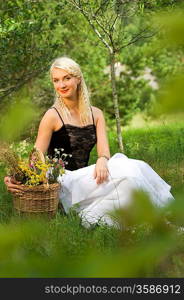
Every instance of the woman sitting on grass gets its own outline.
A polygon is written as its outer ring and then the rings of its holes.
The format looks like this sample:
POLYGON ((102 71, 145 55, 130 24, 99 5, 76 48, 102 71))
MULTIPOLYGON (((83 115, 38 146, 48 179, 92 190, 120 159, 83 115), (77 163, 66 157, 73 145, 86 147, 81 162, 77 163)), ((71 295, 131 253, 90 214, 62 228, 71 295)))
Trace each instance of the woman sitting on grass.
MULTIPOLYGON (((101 110, 97 107, 91 106, 87 89, 80 67, 76 62, 66 57, 56 58, 51 67, 50 72, 56 95, 56 99, 54 104, 45 114, 41 120, 35 145, 37 149, 53 157, 55 149, 63 148, 65 153, 73 155, 68 160, 66 173, 57 179, 61 183, 60 200, 66 213, 68 212, 71 207, 75 207, 81 217, 84 225, 95 224, 100 221, 109 225, 113 224, 113 220, 110 216, 110 212, 115 209, 126 206, 132 199, 134 190, 142 190, 148 193, 150 199, 156 206, 165 206, 173 197, 170 192, 170 186, 146 163, 140 160, 130 159, 123 154, 118 153, 110 158, 110 153, 107 139, 104 116, 101 110), (98 158, 95 165, 88 166, 89 154, 96 143, 98 158)), ((20 193, 21 187, 16 181, 11 181, 9 177, 5 177, 4 181, 9 191, 13 193, 20 193)))

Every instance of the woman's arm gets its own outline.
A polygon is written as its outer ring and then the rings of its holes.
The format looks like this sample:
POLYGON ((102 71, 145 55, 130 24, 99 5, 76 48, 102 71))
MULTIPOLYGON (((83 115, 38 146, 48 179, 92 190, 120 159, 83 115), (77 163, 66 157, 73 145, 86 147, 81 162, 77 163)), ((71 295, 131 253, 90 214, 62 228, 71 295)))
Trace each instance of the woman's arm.
POLYGON ((110 154, 109 145, 107 137, 106 128, 105 120, 103 114, 103 112, 99 109, 97 109, 97 119, 96 124, 97 142, 97 149, 98 157, 105 156, 108 158, 110 158, 110 154))
POLYGON ((36 140, 35 145, 35 147, 41 151, 42 153, 46 153, 48 149, 53 131, 54 131, 56 122, 56 118, 55 114, 53 110, 48 110, 43 117, 40 123, 36 140))
POLYGON ((96 180, 97 184, 103 183, 103 182, 107 180, 108 176, 108 169, 107 162, 109 157, 110 159, 110 154, 109 145, 107 137, 105 120, 102 111, 99 109, 94 107, 93 110, 96 123, 97 143, 97 148, 98 158, 96 164, 94 173, 94 177, 96 180))
MULTIPOLYGON (((41 121, 39 126, 37 138, 35 143, 35 147, 43 152, 44 154, 47 150, 51 139, 52 133, 55 129, 56 124, 56 120, 57 120, 56 116, 52 110, 48 110, 43 117, 41 121)), ((20 190, 22 189, 20 185, 21 183, 14 180, 13 178, 7 176, 4 178, 4 182, 7 187, 7 191, 8 190, 13 193, 18 194, 19 194, 23 191, 20 190)))

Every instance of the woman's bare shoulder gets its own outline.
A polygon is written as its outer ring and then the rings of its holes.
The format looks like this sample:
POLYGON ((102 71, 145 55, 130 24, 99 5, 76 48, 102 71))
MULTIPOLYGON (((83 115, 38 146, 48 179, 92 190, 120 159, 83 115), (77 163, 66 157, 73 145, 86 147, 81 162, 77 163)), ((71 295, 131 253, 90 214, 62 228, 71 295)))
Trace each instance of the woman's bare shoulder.
POLYGON ((50 108, 44 113, 43 117, 46 118, 54 118, 57 114, 55 110, 55 109, 50 108))
POLYGON ((57 117, 57 112, 53 109, 48 109, 44 114, 41 120, 40 124, 45 124, 46 126, 46 123, 49 127, 52 126, 50 127, 55 128, 55 125, 57 121, 58 115, 57 117))
POLYGON ((94 116, 98 117, 99 115, 103 114, 102 110, 97 107, 93 106, 91 106, 94 116))
POLYGON ((95 124, 96 126, 98 122, 99 121, 104 119, 104 118, 102 110, 97 107, 93 106, 91 106, 94 118, 95 124))

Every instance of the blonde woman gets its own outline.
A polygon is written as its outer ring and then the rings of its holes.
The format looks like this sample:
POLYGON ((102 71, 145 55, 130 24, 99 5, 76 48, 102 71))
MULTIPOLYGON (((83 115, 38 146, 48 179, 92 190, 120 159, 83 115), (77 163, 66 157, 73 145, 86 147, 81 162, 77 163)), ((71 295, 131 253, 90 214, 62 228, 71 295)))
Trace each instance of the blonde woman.
MULTIPOLYGON (((74 61, 67 57, 62 57, 56 59, 51 66, 50 71, 51 79, 53 83, 56 95, 54 104, 45 114, 41 120, 35 145, 39 150, 50 155, 54 155, 54 149, 63 148, 64 152, 73 155, 68 161, 66 174, 57 179, 62 182, 62 188, 60 192, 60 199, 67 214, 70 208, 75 206, 82 219, 84 225, 94 224, 100 221, 110 225, 114 223, 109 214, 110 211, 128 204, 132 198, 132 192, 136 189, 140 189, 146 191, 149 195, 151 200, 155 205, 162 206, 168 203, 173 197, 170 192, 170 187, 149 165, 142 161, 138 160, 130 159, 123 154, 117 153, 110 159, 110 152, 106 132, 104 116, 101 110, 96 107, 91 106, 88 91, 79 65, 74 61), (88 166, 89 156, 91 151, 96 143, 98 158, 95 165, 88 166)), ((5 177, 5 183, 10 191, 16 193, 20 191, 20 187, 15 182, 11 182, 9 177, 5 177)))

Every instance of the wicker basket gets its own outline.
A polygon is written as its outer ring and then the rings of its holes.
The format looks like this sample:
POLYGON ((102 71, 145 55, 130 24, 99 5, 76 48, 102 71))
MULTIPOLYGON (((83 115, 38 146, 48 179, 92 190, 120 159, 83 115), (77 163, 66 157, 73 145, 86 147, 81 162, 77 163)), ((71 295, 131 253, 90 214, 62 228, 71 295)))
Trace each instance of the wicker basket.
POLYGON ((44 184, 37 186, 23 186, 23 195, 14 195, 13 198, 13 202, 15 210, 19 213, 25 215, 33 216, 34 215, 46 215, 50 217, 56 216, 55 215, 58 209, 60 184, 58 183, 53 183, 55 184, 44 185, 44 184))

